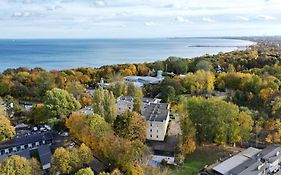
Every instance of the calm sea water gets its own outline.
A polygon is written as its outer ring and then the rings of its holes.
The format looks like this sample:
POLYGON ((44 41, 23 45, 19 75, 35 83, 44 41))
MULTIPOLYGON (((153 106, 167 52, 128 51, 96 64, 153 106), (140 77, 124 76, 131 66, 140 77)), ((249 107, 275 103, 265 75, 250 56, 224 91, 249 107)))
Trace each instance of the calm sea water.
POLYGON ((248 41, 225 39, 195 38, 184 38, 180 39, 106 39, 52 40, 0 40, 0 72, 8 68, 25 67, 29 68, 40 67, 48 70, 74 68, 81 67, 98 67, 104 65, 127 63, 133 63, 150 62, 165 59, 170 56, 186 57, 190 58, 207 54, 215 54, 222 51, 223 52, 234 50, 239 46, 247 46, 253 44, 248 41), (209 46, 207 47, 191 47, 194 46, 200 46, 209 46))

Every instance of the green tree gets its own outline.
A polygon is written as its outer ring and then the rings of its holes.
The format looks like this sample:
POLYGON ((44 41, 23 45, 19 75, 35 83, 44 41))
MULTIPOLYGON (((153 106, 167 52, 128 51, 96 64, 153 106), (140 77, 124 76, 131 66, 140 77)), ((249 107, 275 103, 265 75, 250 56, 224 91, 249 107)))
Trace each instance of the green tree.
POLYGON ((71 112, 75 111, 81 108, 81 106, 79 102, 71 95, 66 91, 61 89, 55 88, 54 89, 47 91, 45 96, 44 101, 45 107, 47 111, 52 117, 57 118, 64 117, 68 116, 71 112))
POLYGON ((196 69, 197 71, 200 70, 207 71, 211 71, 213 69, 212 62, 207 60, 203 60, 199 61, 196 65, 196 69))
POLYGON ((94 112, 100 115, 105 118, 105 120, 109 123, 113 123, 117 115, 116 110, 116 100, 112 92, 109 91, 104 89, 98 88, 93 96, 93 106, 94 112))
POLYGON ((50 90, 55 87, 55 79, 47 72, 43 72, 39 73, 35 80, 35 87, 36 95, 41 99, 45 94, 47 90, 50 90))
POLYGON ((30 164, 28 160, 22 157, 15 155, 12 156, 7 158, 0 164, 0 174, 3 175, 32 175, 32 172, 30 164))
POLYGON ((199 142, 206 141, 210 142, 210 143, 214 142, 220 144, 224 144, 228 142, 228 138, 232 138, 230 140, 231 143, 239 141, 243 139, 247 139, 250 132, 252 128, 253 123, 251 117, 244 113, 240 113, 238 106, 231 103, 228 103, 222 100, 214 98, 206 99, 197 97, 193 97, 193 98, 181 100, 180 105, 183 110, 180 111, 184 114, 188 113, 191 120, 195 127, 196 131, 196 136, 199 142))
POLYGON ((11 124, 10 120, 6 117, 4 116, 0 116, 0 141, 4 141, 8 139, 13 137, 15 134, 15 129, 11 124))
POLYGON ((125 83, 121 82, 117 82, 117 84, 116 82, 112 88, 112 91, 116 98, 120 96, 126 95, 127 93, 127 87, 125 83))
POLYGON ((94 172, 90 169, 92 168, 84 168, 82 169, 80 169, 77 173, 76 171, 75 175, 94 175, 94 172))
POLYGON ((134 97, 134 101, 133 110, 140 113, 142 108, 142 102, 143 94, 142 89, 136 86, 132 83, 129 83, 127 89, 127 95, 130 96, 134 97))
POLYGON ((78 81, 71 81, 67 83, 65 89, 66 90, 73 95, 76 99, 80 100, 81 97, 85 90, 85 87, 78 81))

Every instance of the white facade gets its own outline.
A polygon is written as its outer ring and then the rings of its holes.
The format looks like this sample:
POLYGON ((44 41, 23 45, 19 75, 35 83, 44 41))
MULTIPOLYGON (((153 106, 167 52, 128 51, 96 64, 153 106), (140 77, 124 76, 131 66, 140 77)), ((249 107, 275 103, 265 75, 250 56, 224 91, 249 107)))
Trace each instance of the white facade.
POLYGON ((147 121, 147 139, 150 140, 160 141, 164 141, 167 130, 168 125, 170 117, 169 116, 169 112, 166 119, 167 120, 159 121, 147 121))
POLYGON ((128 110, 131 111, 133 110, 134 100, 134 98, 129 96, 121 96, 117 98, 117 105, 116 103, 117 109, 117 115, 120 115, 128 110))
POLYGON ((167 130, 168 124, 170 119, 170 115, 169 104, 159 103, 152 103, 146 107, 143 111, 142 113, 145 118, 146 118, 147 126, 147 139, 149 140, 160 141, 164 141, 167 130))

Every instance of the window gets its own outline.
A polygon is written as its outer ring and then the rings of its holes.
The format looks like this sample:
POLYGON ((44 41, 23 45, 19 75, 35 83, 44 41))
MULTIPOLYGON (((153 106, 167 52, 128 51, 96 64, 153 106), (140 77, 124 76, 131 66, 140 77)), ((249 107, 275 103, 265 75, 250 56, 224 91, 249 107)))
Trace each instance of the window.
POLYGON ((157 132, 158 134, 158 129, 157 132))
POLYGON ((149 125, 152 127, 152 124, 149 125))
POLYGON ((158 134, 156 137, 158 138, 158 134))
POLYGON ((152 129, 150 129, 150 132, 152 132, 152 129))
POLYGON ((152 138, 152 135, 150 135, 150 138, 152 138))

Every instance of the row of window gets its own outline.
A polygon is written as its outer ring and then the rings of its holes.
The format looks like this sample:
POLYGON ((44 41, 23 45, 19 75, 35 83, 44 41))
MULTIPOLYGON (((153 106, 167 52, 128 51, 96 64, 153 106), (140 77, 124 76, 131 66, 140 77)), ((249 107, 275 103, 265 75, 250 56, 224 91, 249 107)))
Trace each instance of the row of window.
MULTIPOLYGON (((156 138, 159 138, 158 134, 157 136, 156 134, 156 138)), ((150 138, 152 138, 152 134, 151 133, 150 138)))
MULTIPOLYGON (((151 130, 150 128, 150 132, 153 132, 152 128, 151 130)), ((156 131, 158 134, 158 129, 156 131)))
POLYGON ((38 146, 51 143, 51 141, 47 141, 43 140, 43 141, 36 142, 34 143, 30 143, 28 144, 15 147, 8 148, 1 150, 0 151, 0 155, 15 153, 16 152, 30 148, 30 149, 38 146))

